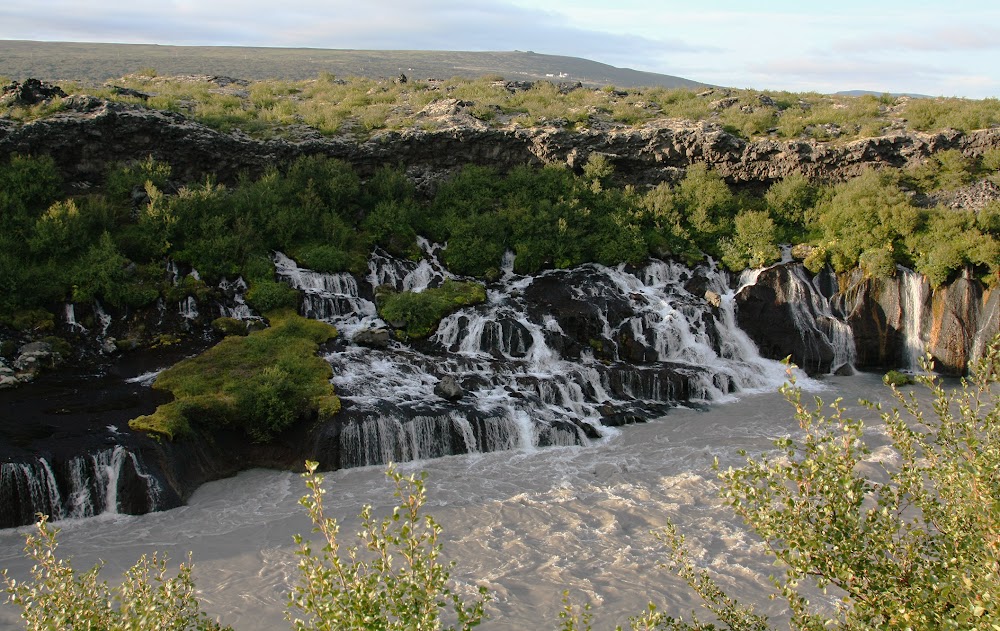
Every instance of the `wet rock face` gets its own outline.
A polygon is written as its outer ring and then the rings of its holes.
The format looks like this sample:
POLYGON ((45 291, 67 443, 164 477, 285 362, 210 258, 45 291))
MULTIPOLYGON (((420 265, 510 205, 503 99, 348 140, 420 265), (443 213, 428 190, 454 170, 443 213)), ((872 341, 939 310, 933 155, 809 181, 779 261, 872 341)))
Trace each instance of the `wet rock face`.
POLYGON ((900 267, 892 278, 871 278, 858 271, 843 276, 839 282, 828 273, 811 279, 797 263, 773 267, 761 273, 756 283, 743 289, 737 297, 739 325, 755 342, 764 356, 778 359, 790 355, 793 361, 814 375, 839 371, 836 337, 838 322, 845 322, 852 336, 853 366, 861 370, 919 369, 921 356, 930 351, 937 372, 948 375, 963 375, 981 355, 987 344, 1000 329, 1000 299, 995 292, 987 292, 979 281, 964 276, 933 291, 921 275, 900 267))
POLYGON ((449 401, 456 401, 464 396, 464 391, 461 386, 453 375, 445 375, 434 387, 434 394, 449 401))
POLYGON ((762 272, 755 284, 743 288, 736 296, 738 325, 754 340, 763 356, 779 360, 788 357, 797 365, 811 375, 829 374, 833 368, 835 353, 830 342, 817 326, 817 314, 812 311, 809 306, 800 304, 802 296, 793 296, 793 281, 790 266, 776 266, 762 272), (804 318, 800 312, 804 306, 808 318, 804 318))

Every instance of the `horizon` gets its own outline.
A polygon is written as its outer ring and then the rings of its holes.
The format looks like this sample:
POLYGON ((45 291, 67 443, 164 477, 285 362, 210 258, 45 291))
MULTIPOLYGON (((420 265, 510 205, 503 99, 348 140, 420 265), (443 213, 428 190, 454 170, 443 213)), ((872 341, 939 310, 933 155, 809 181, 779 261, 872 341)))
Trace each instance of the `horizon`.
POLYGON ((835 7, 802 6, 789 0, 769 1, 767 9, 753 10, 734 0, 718 0, 710 10, 692 8, 688 2, 663 1, 653 6, 640 0, 549 0, 543 7, 525 0, 409 0, 382 0, 358 7, 341 0, 305 0, 276 6, 255 0, 222 0, 206 7, 184 0, 136 5, 116 0, 97 0, 82 6, 63 0, 39 0, 33 3, 17 2, 0 7, 0 39, 9 40, 224 47, 483 52, 522 51, 587 59, 617 67, 676 76, 702 83, 742 88, 830 93, 853 90, 982 98, 1000 96, 1000 6, 977 0, 943 10, 928 2, 885 1, 876 6, 859 0, 844 0, 835 7))

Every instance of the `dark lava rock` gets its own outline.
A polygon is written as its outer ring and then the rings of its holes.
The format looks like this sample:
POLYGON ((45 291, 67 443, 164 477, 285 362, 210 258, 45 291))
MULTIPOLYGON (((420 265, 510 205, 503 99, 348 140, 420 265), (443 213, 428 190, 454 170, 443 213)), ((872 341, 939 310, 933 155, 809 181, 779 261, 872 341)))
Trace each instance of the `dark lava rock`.
POLYGON ((453 375, 446 375, 434 386, 434 393, 443 398, 450 401, 456 401, 463 398, 464 392, 462 388, 453 375))
POLYGON ((383 349, 388 347, 391 338, 390 331, 381 328, 375 329, 367 329, 359 331, 351 338, 353 343, 363 346, 374 348, 383 349))
POLYGON ((67 95, 62 89, 57 86, 41 82, 37 79, 30 78, 21 83, 16 81, 4 87, 0 96, 0 103, 26 106, 35 105, 56 98, 66 97, 67 95))

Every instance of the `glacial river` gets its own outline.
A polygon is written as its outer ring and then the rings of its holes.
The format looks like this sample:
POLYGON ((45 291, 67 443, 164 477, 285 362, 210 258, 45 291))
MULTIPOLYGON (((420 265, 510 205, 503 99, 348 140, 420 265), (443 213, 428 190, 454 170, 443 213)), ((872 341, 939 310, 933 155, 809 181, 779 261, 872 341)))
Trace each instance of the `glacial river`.
MULTIPOLYGON (((772 439, 798 430, 789 407, 777 393, 742 395, 739 400, 702 411, 679 408, 660 420, 623 428, 607 439, 594 445, 468 455, 402 464, 402 471, 428 471, 429 511, 443 525, 445 554, 458 562, 452 576, 462 585, 484 584, 494 595, 486 630, 555 629, 564 589, 577 603, 592 603, 595 629, 610 629, 653 601, 674 615, 687 614, 699 604, 684 583, 656 565, 665 557, 650 531, 673 519, 723 585, 767 613, 781 616, 781 602, 768 600, 767 575, 775 570, 754 538, 720 503, 711 463, 716 456, 724 466, 740 464, 739 448, 754 454, 770 448, 772 439)), ((142 516, 108 515, 60 522, 60 553, 73 556, 74 566, 82 570, 102 558, 106 563, 102 576, 112 581, 140 556, 158 550, 168 553, 173 565, 193 551, 196 582, 207 611, 239 631, 258 631, 289 628, 284 619, 286 593, 296 574, 293 533, 309 533, 311 527, 297 501, 306 488, 295 473, 254 470, 201 487, 183 508, 142 516)), ((382 515, 392 504, 391 490, 382 468, 370 467, 327 473, 329 512, 344 520, 343 534, 355 531, 361 505, 371 502, 382 515)), ((825 378, 816 392, 829 402, 840 395, 850 405, 858 399, 889 400, 891 395, 874 375, 825 378)), ((16 579, 26 576, 30 565, 21 554, 26 528, 0 531, 0 562, 16 579)), ((16 609, 0 605, 0 628, 19 628, 16 609)))

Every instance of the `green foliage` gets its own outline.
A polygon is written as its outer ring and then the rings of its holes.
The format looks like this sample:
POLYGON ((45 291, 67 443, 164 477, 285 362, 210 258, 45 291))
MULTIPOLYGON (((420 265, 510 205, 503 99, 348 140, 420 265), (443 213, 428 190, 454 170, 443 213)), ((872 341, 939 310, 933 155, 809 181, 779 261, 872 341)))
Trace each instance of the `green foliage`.
POLYGON ((940 208, 931 213, 928 219, 926 229, 910 238, 917 253, 915 268, 926 276, 933 287, 937 287, 949 280, 960 270, 968 266, 980 270, 986 282, 993 282, 1000 267, 1000 242, 997 234, 983 230, 983 219, 989 211, 985 211, 978 216, 973 212, 940 208))
POLYGON ((43 516, 36 526, 37 533, 28 533, 25 553, 34 561, 30 581, 16 581, 3 572, 4 587, 10 602, 19 607, 27 629, 34 631, 66 629, 113 631, 145 631, 149 629, 161 629, 165 631, 218 631, 229 629, 210 619, 201 609, 193 582, 191 561, 180 565, 177 576, 168 577, 166 573, 166 558, 154 554, 151 558, 144 556, 123 574, 123 582, 113 587, 99 579, 101 563, 78 575, 69 562, 56 556, 58 530, 47 525, 43 516))
POLYGON ((212 321, 212 326, 215 331, 225 336, 244 336, 248 334, 248 329, 246 323, 237 319, 229 317, 221 317, 212 321))
POLYGON ((775 182, 768 190, 764 197, 769 213, 786 234, 793 235, 800 234, 807 222, 807 218, 818 201, 819 191, 804 175, 796 173, 775 182))
POLYGON ((867 170, 859 176, 835 186, 829 196, 818 204, 816 208, 823 235, 823 242, 834 269, 839 272, 848 271, 857 265, 864 252, 886 248, 901 260, 907 260, 908 251, 903 238, 914 234, 920 226, 921 213, 910 204, 906 196, 899 188, 892 173, 867 170))
POLYGON ((157 433, 171 439, 189 434, 198 427, 236 426, 241 428, 255 441, 266 442, 298 420, 319 414, 331 415, 340 407, 330 383, 331 369, 328 363, 316 355, 318 345, 337 335, 333 327, 320 321, 308 320, 288 311, 268 313, 272 327, 243 336, 227 337, 200 355, 183 361, 162 372, 154 383, 154 388, 171 392, 176 400, 160 406, 152 414, 138 417, 129 422, 133 429, 157 433))
POLYGON ((782 254, 776 243, 776 228, 773 220, 766 211, 745 211, 738 214, 735 219, 735 235, 730 239, 725 239, 722 244, 722 261, 732 270, 761 267, 780 260, 782 254))
POLYGON ((403 476, 391 464, 385 473, 395 486, 394 496, 400 501, 388 518, 376 519, 371 506, 365 506, 360 513, 361 525, 356 544, 347 547, 340 540, 340 524, 324 512, 322 475, 316 473, 317 463, 307 462, 304 476, 309 493, 300 500, 314 525, 313 531, 321 536, 323 545, 319 552, 314 552, 312 542, 296 534, 299 576, 289 598, 287 616, 296 631, 319 629, 398 631, 466 630, 479 626, 485 616, 484 607, 490 598, 485 588, 480 587, 476 596, 467 601, 450 587, 450 571, 454 564, 441 561, 442 545, 438 542, 443 528, 432 518, 421 513, 427 499, 423 475, 403 476))
POLYGON ((974 100, 951 98, 939 98, 935 99, 912 99, 907 102, 903 114, 911 127, 921 131, 950 128, 966 131, 987 128, 1000 122, 1000 100, 993 98, 974 100))
POLYGON ((440 288, 429 288, 419 292, 406 291, 397 293, 382 287, 377 295, 378 314, 387 322, 401 324, 400 328, 407 337, 415 339, 425 338, 433 332, 443 317, 464 307, 484 302, 486 297, 485 288, 478 283, 446 280, 440 288))
POLYGON ((259 313, 264 313, 281 309, 297 309, 299 300, 299 292, 285 283, 268 279, 255 280, 246 294, 246 303, 259 313))
POLYGON ((148 183, 160 190, 164 190, 167 186, 173 170, 168 163, 160 162, 149 156, 145 160, 114 166, 109 172, 104 186, 109 199, 128 208, 133 207, 133 195, 146 190, 148 183))
MULTIPOLYGON (((838 399, 826 413, 820 400, 810 409, 793 383, 782 389, 800 424, 802 435, 776 439, 777 453, 748 458, 746 466, 721 472, 724 500, 765 543, 784 573, 772 579, 780 597, 789 602, 791 629, 994 629, 1000 622, 1000 476, 1000 389, 1000 336, 993 341, 972 380, 949 392, 931 376, 916 377, 926 388, 930 402, 893 390, 899 407, 880 414, 888 442, 874 459, 863 422, 846 417, 838 399), (806 595, 812 587, 832 591, 838 596, 838 609, 830 611, 812 605, 806 595)), ((695 568, 675 528, 664 533, 674 568, 709 605, 709 609, 731 629, 766 629, 766 620, 738 604, 718 588, 707 572, 695 568)))
POLYGON ((923 164, 909 170, 907 174, 912 180, 916 187, 926 192, 955 189, 972 182, 977 174, 977 166, 976 161, 965 156, 958 150, 952 149, 935 153, 928 157, 923 164))
POLYGON ((894 387, 899 387, 915 383, 913 376, 896 370, 891 370, 885 374, 882 379, 884 384, 894 387))
POLYGON ((105 232, 80 260, 73 272, 73 284, 72 301, 88 303, 99 299, 113 307, 142 306, 152 302, 158 297, 158 290, 143 282, 129 262, 118 250, 109 234, 105 232))

